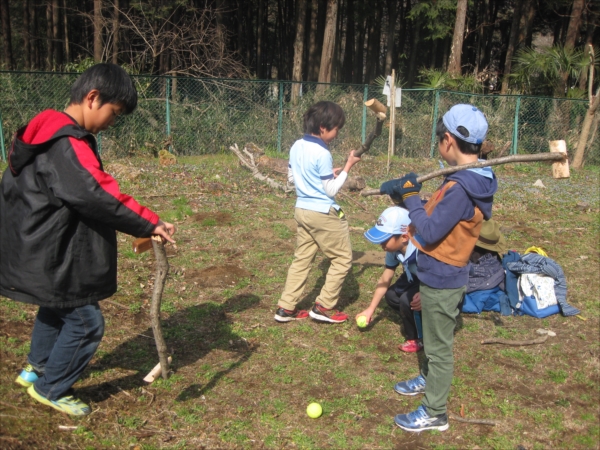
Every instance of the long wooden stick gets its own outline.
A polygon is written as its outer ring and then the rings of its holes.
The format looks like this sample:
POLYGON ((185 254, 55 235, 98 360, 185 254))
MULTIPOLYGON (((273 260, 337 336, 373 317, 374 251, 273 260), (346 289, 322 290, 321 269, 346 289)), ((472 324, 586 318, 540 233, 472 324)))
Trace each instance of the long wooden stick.
POLYGON ((452 420, 463 423, 476 424, 494 426, 498 423, 497 422, 493 420, 479 419, 469 419, 460 417, 453 414, 449 414, 449 418, 452 420))
POLYGON ((538 344, 544 343, 548 338, 548 334, 541 337, 528 340, 517 341, 515 340, 508 340, 497 338, 492 338, 481 341, 481 344, 501 344, 515 346, 533 345, 538 344))
POLYGON ((161 367, 163 379, 167 379, 169 371, 169 362, 166 343, 163 336, 160 318, 162 295, 169 268, 169 265, 164 244, 161 238, 155 239, 153 236, 152 243, 156 258, 156 272, 153 292, 151 304, 151 322, 157 350, 161 367))
MULTIPOLYGON (((472 168, 479 168, 515 162, 551 161, 563 161, 567 159, 567 155, 562 153, 545 153, 541 154, 512 155, 500 158, 462 165, 440 169, 417 178, 417 182, 421 183, 430 179, 444 175, 450 174, 462 170, 472 168)), ((365 189, 361 192, 361 196, 382 195, 379 189, 365 189)))

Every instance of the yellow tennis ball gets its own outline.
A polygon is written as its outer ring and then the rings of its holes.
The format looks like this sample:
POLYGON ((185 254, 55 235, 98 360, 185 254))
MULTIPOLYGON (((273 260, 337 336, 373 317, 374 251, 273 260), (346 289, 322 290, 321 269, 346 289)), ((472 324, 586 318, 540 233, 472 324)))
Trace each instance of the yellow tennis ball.
POLYGON ((312 403, 307 406, 307 414, 310 418, 314 418, 315 419, 321 416, 323 411, 321 405, 317 403, 312 403))
POLYGON ((357 326, 360 328, 364 328, 368 325, 367 318, 366 316, 362 316, 362 315, 356 318, 356 320, 357 326))

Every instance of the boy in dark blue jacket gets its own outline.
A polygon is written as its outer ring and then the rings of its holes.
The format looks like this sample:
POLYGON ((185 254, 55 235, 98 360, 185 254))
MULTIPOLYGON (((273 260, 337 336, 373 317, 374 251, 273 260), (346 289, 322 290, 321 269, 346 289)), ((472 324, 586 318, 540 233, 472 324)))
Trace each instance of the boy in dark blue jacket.
POLYGON ((119 66, 112 64, 98 64, 84 71, 72 86, 70 103, 64 111, 47 110, 40 113, 26 126, 17 131, 8 158, 9 165, 0 182, 0 294, 14 300, 39 306, 32 334, 28 364, 16 380, 36 401, 70 415, 81 416, 91 413, 90 407, 72 395, 71 389, 97 350, 104 331, 104 321, 98 302, 114 294, 117 287, 117 243, 115 230, 139 237, 158 235, 171 243, 174 226, 161 221, 155 213, 139 204, 131 197, 120 192, 117 182, 104 171, 93 135, 113 125, 116 117, 133 111, 137 104, 137 92, 129 75, 119 66))
MULTIPOLYGON (((493 195, 497 189, 497 180, 491 169, 487 167, 482 169, 466 169, 447 176, 428 202, 423 205, 418 194, 421 188, 414 173, 383 183, 379 190, 397 200, 401 200, 410 212, 411 223, 409 234, 413 243, 418 249, 417 272, 420 283, 424 350, 426 355, 421 374, 416 378, 395 384, 395 391, 404 395, 425 394, 422 404, 417 410, 408 414, 398 414, 394 422, 404 430, 416 432, 429 429, 446 430, 448 426, 446 403, 453 375, 453 335, 459 310, 458 306, 464 297, 469 278, 469 258, 477 241, 483 220, 491 218, 493 195)), ((436 134, 439 140, 439 152, 443 159, 452 166, 477 162, 480 148, 487 134, 488 124, 484 114, 472 105, 460 104, 452 107, 437 124, 436 134)))

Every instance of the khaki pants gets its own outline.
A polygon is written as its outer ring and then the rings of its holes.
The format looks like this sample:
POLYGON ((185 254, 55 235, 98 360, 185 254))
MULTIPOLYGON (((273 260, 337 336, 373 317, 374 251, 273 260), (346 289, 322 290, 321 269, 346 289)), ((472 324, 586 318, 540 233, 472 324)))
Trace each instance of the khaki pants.
POLYGON ((294 310, 303 292, 308 276, 311 264, 314 260, 318 249, 320 249, 330 261, 330 266, 326 276, 325 282, 316 301, 325 308, 332 309, 337 304, 344 279, 351 269, 352 265, 352 252, 349 234, 348 222, 345 217, 340 219, 336 210, 331 207, 328 214, 297 208, 294 216, 297 223, 297 243, 293 261, 288 271, 285 287, 278 305, 289 310, 294 310))

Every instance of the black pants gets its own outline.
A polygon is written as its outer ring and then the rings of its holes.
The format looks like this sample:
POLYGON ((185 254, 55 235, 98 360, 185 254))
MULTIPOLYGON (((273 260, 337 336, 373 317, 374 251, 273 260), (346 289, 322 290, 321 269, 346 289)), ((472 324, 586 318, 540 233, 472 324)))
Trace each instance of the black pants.
POLYGON ((385 295, 385 300, 390 307, 399 314, 402 320, 406 340, 416 340, 418 337, 413 311, 410 306, 410 303, 417 292, 419 292, 419 282, 413 275, 413 280, 409 282, 404 272, 393 285, 389 287, 385 295))

